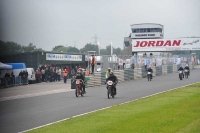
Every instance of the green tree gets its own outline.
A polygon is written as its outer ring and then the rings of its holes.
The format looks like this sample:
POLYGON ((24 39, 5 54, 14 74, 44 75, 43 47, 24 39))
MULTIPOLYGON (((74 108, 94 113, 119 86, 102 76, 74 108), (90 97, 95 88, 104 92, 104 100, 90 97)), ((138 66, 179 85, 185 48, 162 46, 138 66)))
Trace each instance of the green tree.
POLYGON ((97 54, 98 52, 98 46, 93 44, 87 44, 82 48, 79 50, 83 53, 86 53, 88 51, 96 51, 97 54))
POLYGON ((109 55, 109 52, 105 49, 101 49, 100 52, 101 55, 109 55))
POLYGON ((67 47, 66 47, 62 45, 57 45, 59 46, 55 46, 52 50, 52 51, 57 52, 67 52, 67 47))
POLYGON ((36 48, 35 44, 34 46, 33 43, 29 43, 29 45, 27 46, 22 46, 22 51, 25 52, 33 52, 36 48))
POLYGON ((67 52, 79 53, 79 49, 78 48, 69 46, 68 48, 67 46, 67 52))
POLYGON ((114 48, 113 50, 113 54, 119 55, 121 52, 121 48, 117 47, 119 48, 114 48))
POLYGON ((1 40, 0 41, 0 53, 1 55, 6 54, 20 53, 22 49, 22 46, 21 45, 14 42, 5 42, 1 40))

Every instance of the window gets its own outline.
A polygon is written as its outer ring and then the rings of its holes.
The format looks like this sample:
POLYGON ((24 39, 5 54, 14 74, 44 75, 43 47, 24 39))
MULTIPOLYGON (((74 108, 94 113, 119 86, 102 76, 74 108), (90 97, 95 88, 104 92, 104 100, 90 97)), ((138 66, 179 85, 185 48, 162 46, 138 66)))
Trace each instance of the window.
POLYGON ((136 33, 136 29, 132 29, 132 33, 136 33))

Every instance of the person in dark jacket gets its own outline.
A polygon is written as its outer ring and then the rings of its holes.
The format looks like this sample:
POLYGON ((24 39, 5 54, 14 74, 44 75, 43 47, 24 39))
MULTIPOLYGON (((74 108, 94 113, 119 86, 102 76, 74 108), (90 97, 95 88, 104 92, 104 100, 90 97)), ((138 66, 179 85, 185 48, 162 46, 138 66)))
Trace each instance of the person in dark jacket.
POLYGON ((11 72, 12 82, 13 86, 15 83, 15 76, 13 72, 11 72))
MULTIPOLYGON (((107 82, 107 81, 112 80, 110 81, 114 82, 114 86, 115 94, 117 94, 116 91, 117 87, 116 89, 116 86, 118 82, 118 78, 114 75, 115 74, 111 71, 107 79, 106 80, 106 84, 107 82)), ((108 88, 107 87, 107 89, 108 89, 108 88)))
POLYGON ((188 75, 190 75, 190 69, 188 65, 186 64, 185 68, 184 69, 184 70, 188 70, 188 75))
POLYGON ((153 77, 152 75, 153 71, 151 67, 150 65, 147 69, 147 72, 151 72, 151 80, 153 77))
POLYGON ((45 70, 45 82, 48 82, 49 71, 47 67, 45 70))
POLYGON ((182 66, 180 66, 178 70, 178 71, 182 71, 183 77, 184 79, 184 75, 183 70, 184 70, 182 66))
POLYGON ((83 84, 83 92, 86 93, 85 88, 85 83, 84 85, 85 79, 85 78, 83 74, 79 71, 78 71, 75 79, 82 79, 83 81, 82 86, 83 84))

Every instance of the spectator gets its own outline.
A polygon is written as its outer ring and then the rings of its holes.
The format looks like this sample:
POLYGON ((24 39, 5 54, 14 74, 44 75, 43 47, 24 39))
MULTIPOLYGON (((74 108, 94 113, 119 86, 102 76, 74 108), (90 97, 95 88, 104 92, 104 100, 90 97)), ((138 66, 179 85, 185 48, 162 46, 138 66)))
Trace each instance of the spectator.
POLYGON ((25 79, 26 73, 25 75, 25 70, 23 70, 22 75, 22 84, 25 84, 25 79))
POLYGON ((125 63, 123 63, 123 71, 125 67, 125 63))
POLYGON ((15 85, 15 76, 13 72, 11 72, 12 82, 13 85, 15 85))
POLYGON ((49 81, 52 82, 53 78, 53 68, 51 67, 49 71, 49 81))
POLYGON ((55 81, 58 81, 58 71, 59 71, 57 67, 56 66, 55 73, 55 81))
POLYGON ((38 70, 37 69, 35 74, 36 80, 36 82, 39 83, 41 82, 42 73, 38 70))
POLYGON ((25 72, 25 83, 28 84, 28 73, 26 69, 25 72))
POLYGON ((92 56, 91 65, 92 69, 92 73, 90 74, 94 74, 94 69, 96 62, 95 56, 93 54, 92 56))
POLYGON ((67 82, 68 71, 66 69, 63 71, 64 83, 68 83, 67 82))
POLYGON ((45 71, 43 67, 41 71, 42 75, 42 82, 46 81, 45 80, 45 71))
POLYGON ((56 74, 55 69, 52 69, 52 81, 55 82, 56 78, 56 74))
POLYGON ((21 70, 18 76, 19 76, 19 83, 22 84, 22 81, 23 71, 21 70))
POLYGON ((57 73, 58 79, 59 82, 60 80, 61 72, 61 68, 58 69, 58 75, 57 73))
POLYGON ((45 81, 48 82, 49 75, 49 71, 48 68, 46 68, 45 73, 45 81))
POLYGON ((4 76, 5 83, 5 87, 9 87, 8 86, 10 83, 10 77, 11 77, 9 73, 7 72, 4 76))
POLYGON ((135 67, 134 62, 132 65, 132 69, 136 68, 135 67))

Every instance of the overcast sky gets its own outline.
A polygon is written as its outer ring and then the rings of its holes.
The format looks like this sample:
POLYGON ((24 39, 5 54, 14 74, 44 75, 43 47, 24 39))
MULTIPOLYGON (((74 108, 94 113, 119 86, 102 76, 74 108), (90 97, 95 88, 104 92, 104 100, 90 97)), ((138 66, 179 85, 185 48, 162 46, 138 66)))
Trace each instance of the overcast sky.
POLYGON ((51 50, 55 45, 74 46, 81 48, 87 43, 94 42, 94 38, 95 34, 99 37, 98 41, 100 42, 102 48, 105 48, 112 41, 114 47, 123 47, 123 41, 124 37, 129 35, 131 31, 130 24, 143 23, 158 23, 164 25, 164 38, 172 38, 192 36, 200 36, 200 0, 0 0, 0 40, 7 41, 13 41, 22 45, 27 45, 32 42, 37 48, 41 48, 45 50, 51 50))

